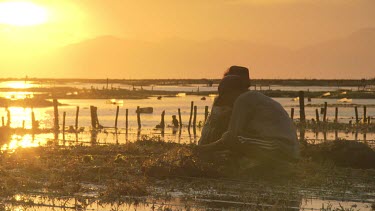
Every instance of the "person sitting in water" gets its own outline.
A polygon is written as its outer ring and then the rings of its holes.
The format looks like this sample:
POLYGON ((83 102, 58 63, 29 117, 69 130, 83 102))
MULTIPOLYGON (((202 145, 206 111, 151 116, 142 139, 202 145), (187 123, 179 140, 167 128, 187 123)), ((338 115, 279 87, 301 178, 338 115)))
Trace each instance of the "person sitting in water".
MULTIPOLYGON (((258 161, 262 164, 266 164, 287 163, 299 159, 299 148, 296 130, 292 121, 287 113, 279 103, 257 91, 248 91, 250 79, 245 80, 242 74, 245 68, 248 76, 248 68, 240 67, 235 67, 237 71, 227 71, 236 74, 226 74, 218 86, 219 96, 215 101, 213 105, 218 107, 224 106, 230 109, 230 119, 226 131, 216 140, 212 143, 212 137, 218 136, 206 131, 211 129, 209 124, 202 132, 202 137, 199 142, 198 150, 202 152, 211 152, 224 150, 228 150, 242 157, 249 158, 258 161)), ((211 121, 221 121, 216 119, 211 119, 211 121)), ((211 128, 213 123, 211 122, 211 128)))

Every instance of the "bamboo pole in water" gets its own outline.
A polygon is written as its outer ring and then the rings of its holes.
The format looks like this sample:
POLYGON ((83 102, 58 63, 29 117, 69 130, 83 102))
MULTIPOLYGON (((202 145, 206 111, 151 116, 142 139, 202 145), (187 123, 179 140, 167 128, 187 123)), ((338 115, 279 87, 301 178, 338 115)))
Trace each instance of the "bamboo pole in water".
POLYGON ((315 109, 316 116, 316 120, 318 124, 320 124, 319 113, 319 109, 315 109))
POLYGON ((192 100, 191 103, 190 115, 189 119, 188 130, 190 130, 192 119, 193 113, 194 103, 192 100))
POLYGON ((140 108, 141 107, 137 106, 137 113, 136 111, 137 115, 137 118, 138 130, 142 129, 141 128, 141 123, 140 112, 140 108))
POLYGON ((115 124, 115 128, 117 131, 118 120, 119 110, 119 106, 117 106, 116 111, 115 124))
POLYGON ((97 108, 94 106, 90 106, 91 123, 91 125, 93 129, 97 129, 97 117, 96 112, 97 114, 97 108))
POLYGON ((356 124, 360 123, 359 122, 358 114, 358 110, 357 106, 354 107, 355 111, 356 124))
POLYGON ((31 114, 32 129, 33 133, 35 131, 36 127, 35 116, 35 112, 34 114, 33 108, 31 114))
POLYGON ((334 122, 337 123, 338 123, 338 107, 335 107, 335 118, 334 122))
POLYGON ((179 126, 182 127, 182 124, 181 111, 179 107, 178 110, 179 122, 179 126))
POLYGON ((205 124, 208 117, 208 106, 205 106, 205 117, 204 122, 205 124))
POLYGON ((79 109, 80 109, 78 105, 76 108, 75 126, 76 133, 78 130, 78 123, 79 113, 79 109))
POLYGON ((55 133, 57 133, 58 135, 59 129, 59 125, 58 110, 58 103, 57 99, 53 99, 54 113, 54 129, 55 133))
POLYGON ((299 98, 300 114, 300 121, 301 123, 305 123, 305 112, 304 97, 304 93, 305 92, 301 91, 299 93, 299 98))
POLYGON ((327 102, 324 102, 324 110, 323 119, 323 123, 326 123, 327 121, 327 117, 326 119, 327 115, 327 102))
POLYGON ((165 127, 164 115, 165 117, 165 112, 164 110, 161 114, 161 119, 160 126, 163 131, 165 127))
POLYGON ((126 109, 126 118, 125 123, 126 133, 128 133, 128 109, 126 109))
POLYGON ((364 124, 367 123, 367 108, 365 104, 363 107, 363 122, 364 124))
POLYGON ((197 118, 196 120, 197 114, 197 106, 194 106, 194 111, 193 124, 194 129, 196 126, 196 122, 197 118))
POLYGON ((194 106, 194 111, 193 126, 193 131, 195 135, 196 133, 196 124, 197 110, 197 106, 194 106))
POLYGON ((63 124, 62 129, 63 137, 63 141, 65 141, 65 125, 66 113, 64 110, 63 115, 63 124))

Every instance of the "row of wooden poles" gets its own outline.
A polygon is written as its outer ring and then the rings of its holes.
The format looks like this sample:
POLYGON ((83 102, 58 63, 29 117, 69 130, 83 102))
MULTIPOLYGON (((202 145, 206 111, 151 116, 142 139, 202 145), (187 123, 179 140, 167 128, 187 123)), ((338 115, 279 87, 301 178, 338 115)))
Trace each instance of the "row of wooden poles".
MULTIPOLYGON (((197 123, 197 106, 194 106, 194 102, 192 100, 191 103, 190 114, 188 126, 188 130, 189 134, 192 127, 195 135, 196 133, 197 123)), ((90 106, 91 124, 93 130, 104 128, 102 125, 100 125, 97 112, 98 108, 94 106, 90 106)), ((58 102, 55 98, 53 101, 54 111, 54 130, 55 134, 59 134, 59 121, 58 102)), ((141 124, 141 117, 140 106, 137 106, 136 115, 137 113, 137 120, 138 130, 141 130, 142 125, 141 124)), ((126 133, 128 133, 129 125, 129 117, 128 119, 129 110, 125 108, 125 125, 126 133)), ((117 106, 115 119, 115 123, 114 127, 104 127, 107 128, 114 128, 116 131, 118 128, 118 119, 120 107, 117 106)), ((79 106, 76 107, 75 124, 75 130, 77 133, 78 129, 79 106)), ((163 111, 161 115, 160 129, 163 130, 165 129, 165 120, 164 122, 165 111, 163 111)), ((181 115, 181 110, 182 109, 178 108, 179 128, 181 129, 183 125, 181 115)), ((65 131, 65 126, 66 112, 63 112, 63 125, 62 123, 63 130, 63 134, 65 131)), ((205 106, 205 113, 204 122, 207 120, 209 112, 208 111, 208 106, 205 106)))
MULTIPOLYGON (((300 122, 302 123, 306 123, 305 109, 304 98, 304 92, 300 90, 299 94, 299 98, 300 118, 300 122)), ((370 125, 371 123, 371 116, 367 117, 367 109, 366 105, 363 105, 363 116, 362 120, 364 124, 366 124, 370 125)), ((323 123, 327 123, 327 102, 324 102, 324 106, 322 109, 323 116, 322 121, 323 123)), ((360 121, 358 113, 358 108, 356 105, 354 108, 355 114, 356 124, 360 124, 360 121)), ((334 123, 338 123, 338 107, 335 107, 335 114, 334 123)), ((316 122, 319 123, 321 122, 319 116, 319 109, 315 109, 316 117, 316 122)), ((291 118, 293 121, 294 117, 294 108, 291 108, 291 118)))

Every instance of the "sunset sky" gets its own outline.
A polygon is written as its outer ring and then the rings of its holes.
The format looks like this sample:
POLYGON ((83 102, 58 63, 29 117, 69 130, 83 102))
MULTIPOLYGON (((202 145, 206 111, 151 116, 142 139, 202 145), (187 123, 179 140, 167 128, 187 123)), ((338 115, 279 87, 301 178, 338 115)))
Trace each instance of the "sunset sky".
MULTIPOLYGON (((72 60, 80 60, 82 55, 73 59, 62 57, 67 48, 107 35, 133 43, 150 43, 145 48, 147 53, 141 52, 143 62, 147 63, 147 55, 152 56, 147 50, 158 44, 170 45, 172 55, 186 57, 193 54, 177 55, 181 52, 191 51, 183 49, 186 43, 233 42, 232 49, 240 49, 245 42, 258 45, 295 51, 327 41, 343 39, 358 31, 375 27, 375 0, 208 0, 204 1, 198 0, 183 1, 169 0, 152 1, 148 0, 129 1, 125 0, 81 0, 77 1, 59 0, 35 0, 31 1, 0 1, 0 77, 23 77, 27 74, 31 77, 76 77, 68 74, 74 69, 80 73, 77 77, 98 78, 102 77, 125 78, 151 78, 155 77, 168 78, 184 78, 219 77, 227 66, 234 63, 251 67, 256 78, 289 78, 295 76, 288 70, 290 63, 282 71, 256 60, 254 64, 237 50, 239 55, 225 55, 226 47, 220 48, 221 54, 215 52, 215 58, 204 57, 192 67, 188 57, 186 63, 178 58, 167 56, 173 62, 169 63, 167 59, 150 59, 150 65, 143 69, 141 63, 135 63, 133 57, 117 57, 131 60, 131 65, 122 61, 113 60, 104 73, 94 68, 81 69, 83 61, 78 65, 73 64, 63 67, 72 60), (14 14, 4 17, 4 4, 10 2, 27 2, 36 7, 36 14, 29 13, 28 22, 22 24, 23 9, 31 12, 33 7, 14 8, 14 14), (200 75, 190 75, 185 72, 190 70, 195 73, 206 71, 200 75), (139 75, 132 73, 126 74, 128 69, 136 69, 139 75), (56 53, 61 61, 47 57, 56 53), (167 71, 156 75, 152 69, 154 66, 157 71, 167 71), (18 19, 21 24, 11 20, 18 19), (225 62, 214 63, 224 59, 225 62), (233 56, 237 59, 229 60, 233 56), (173 70, 176 66, 179 70, 173 70)), ((317 65, 317 74, 309 72, 304 76, 316 78, 333 78, 341 75, 338 72, 339 66, 323 65, 321 71, 317 65), (329 66, 329 70, 323 68, 329 66)), ((354 72, 355 66, 352 61, 353 66, 344 77, 372 77, 370 69, 375 66, 374 62, 360 68, 363 72, 354 72)), ((100 59, 100 54, 95 54, 92 59, 100 59)), ((270 57, 268 62, 272 63, 274 57, 270 57)), ((303 73, 295 77, 304 77, 303 73)), ((374 36, 370 43, 375 43, 374 36)), ((101 44, 106 45, 102 38, 101 44)), ((298 67, 305 68, 298 63, 298 67)), ((204 53, 209 55, 210 51, 204 53)))

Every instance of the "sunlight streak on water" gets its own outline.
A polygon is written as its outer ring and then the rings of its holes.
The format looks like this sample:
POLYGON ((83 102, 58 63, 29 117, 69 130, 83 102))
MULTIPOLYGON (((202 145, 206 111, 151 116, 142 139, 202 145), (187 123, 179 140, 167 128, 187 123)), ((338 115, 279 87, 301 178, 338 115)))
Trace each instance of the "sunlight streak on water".
POLYGON ((0 151, 12 151, 18 148, 25 148, 36 147, 40 146, 40 144, 34 141, 32 137, 33 136, 28 134, 23 136, 19 135, 12 135, 11 138, 10 142, 8 144, 4 144, 1 148, 0 151))

